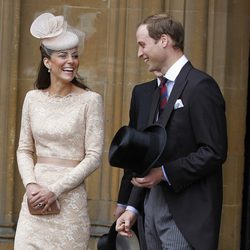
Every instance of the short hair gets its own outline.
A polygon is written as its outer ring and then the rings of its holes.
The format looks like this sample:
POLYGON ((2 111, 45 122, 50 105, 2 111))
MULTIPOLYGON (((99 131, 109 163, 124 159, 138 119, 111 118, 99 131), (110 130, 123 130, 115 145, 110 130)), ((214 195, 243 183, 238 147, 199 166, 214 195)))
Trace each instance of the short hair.
POLYGON ((184 29, 181 23, 177 21, 172 17, 170 15, 164 14, 155 14, 157 15, 152 15, 148 17, 143 21, 139 25, 139 26, 145 24, 147 27, 147 31, 148 29, 149 36, 157 41, 160 39, 163 34, 169 35, 172 39, 174 42, 174 48, 178 48, 182 50, 183 52, 184 48, 184 29))

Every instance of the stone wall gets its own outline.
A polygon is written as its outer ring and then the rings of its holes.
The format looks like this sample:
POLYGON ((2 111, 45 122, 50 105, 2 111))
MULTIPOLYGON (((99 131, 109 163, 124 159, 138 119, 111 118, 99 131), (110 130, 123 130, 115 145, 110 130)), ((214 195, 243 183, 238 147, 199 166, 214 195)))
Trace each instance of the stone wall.
POLYGON ((127 124, 131 93, 134 86, 138 83, 146 81, 153 77, 137 57, 137 47, 135 37, 137 23, 150 14, 161 12, 169 12, 183 23, 186 32, 185 45, 185 53, 195 66, 211 74, 218 82, 226 101, 229 143, 228 158, 224 166, 224 197, 220 245, 220 250, 239 250, 240 235, 242 191, 244 164, 244 147, 248 66, 249 44, 249 0, 243 0, 208 0, 156 0, 152 1, 142 0, 45 0, 41 1, 31 0, 0 0, 0 133, 0 249, 12 249, 15 223, 16 223, 24 190, 17 169, 15 155, 20 126, 20 118, 23 99, 27 90, 32 89, 40 58, 39 51, 39 42, 30 35, 29 31, 30 25, 35 17, 41 13, 47 11, 59 15, 65 15, 70 24, 86 32, 87 36, 85 47, 80 57, 80 64, 79 72, 85 79, 88 86, 102 95, 104 99, 105 111, 105 147, 102 166, 87 181, 87 186, 89 202, 89 211, 92 223, 92 235, 90 247, 94 250, 97 237, 104 233, 113 220, 113 213, 121 176, 121 170, 109 167, 107 158, 110 142, 113 136, 120 126, 127 124))

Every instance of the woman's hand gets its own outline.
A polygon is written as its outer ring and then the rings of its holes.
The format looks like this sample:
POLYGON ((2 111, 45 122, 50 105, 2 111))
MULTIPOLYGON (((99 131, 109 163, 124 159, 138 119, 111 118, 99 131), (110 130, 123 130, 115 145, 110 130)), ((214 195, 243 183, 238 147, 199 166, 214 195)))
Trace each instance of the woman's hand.
POLYGON ((42 186, 38 184, 35 184, 31 183, 33 184, 28 184, 26 190, 28 198, 29 201, 32 207, 43 207, 42 212, 46 212, 49 208, 50 206, 57 198, 55 194, 47 189, 47 188, 42 186))
POLYGON ((37 194, 39 191, 41 187, 41 186, 36 183, 29 183, 26 187, 26 193, 29 201, 30 200, 31 200, 33 196, 37 194))

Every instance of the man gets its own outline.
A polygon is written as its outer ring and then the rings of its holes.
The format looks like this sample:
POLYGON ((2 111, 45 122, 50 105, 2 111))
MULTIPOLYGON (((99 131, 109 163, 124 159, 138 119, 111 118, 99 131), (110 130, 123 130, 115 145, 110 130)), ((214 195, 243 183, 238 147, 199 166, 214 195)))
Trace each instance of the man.
MULTIPOLYGON (((158 71, 162 73, 167 80, 166 86, 167 94, 167 101, 164 112, 169 114, 166 126, 167 142, 163 165, 152 169, 144 178, 132 177, 133 188, 129 197, 126 210, 117 220, 116 230, 122 235, 131 237, 130 229, 135 222, 141 207, 143 206, 145 215, 145 236, 148 250, 168 249, 175 250, 193 249, 198 250, 217 250, 218 244, 222 203, 222 163, 226 160, 227 150, 227 137, 224 99, 215 80, 208 75, 194 68, 183 53, 184 37, 184 31, 181 24, 165 14, 161 14, 147 17, 138 27, 136 34, 138 46, 138 55, 147 65, 150 72, 158 71)), ((134 88, 131 101, 130 116, 130 125, 138 130, 142 130, 150 124, 151 120, 153 94, 158 85, 156 81, 138 85, 134 88)), ((160 113, 156 112, 155 121, 160 117, 160 113)), ((126 181, 121 185, 126 185, 126 181)))

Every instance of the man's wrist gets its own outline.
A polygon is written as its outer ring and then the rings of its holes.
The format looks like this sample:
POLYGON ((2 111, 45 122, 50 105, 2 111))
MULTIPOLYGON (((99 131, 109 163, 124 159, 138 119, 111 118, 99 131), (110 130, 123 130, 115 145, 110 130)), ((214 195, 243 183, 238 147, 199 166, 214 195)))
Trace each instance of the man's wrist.
POLYGON ((117 203, 118 208, 119 207, 126 208, 127 206, 127 205, 119 203, 117 203))
POLYGON ((133 207, 128 205, 125 210, 128 211, 130 211, 136 215, 139 215, 139 213, 137 209, 133 207))

